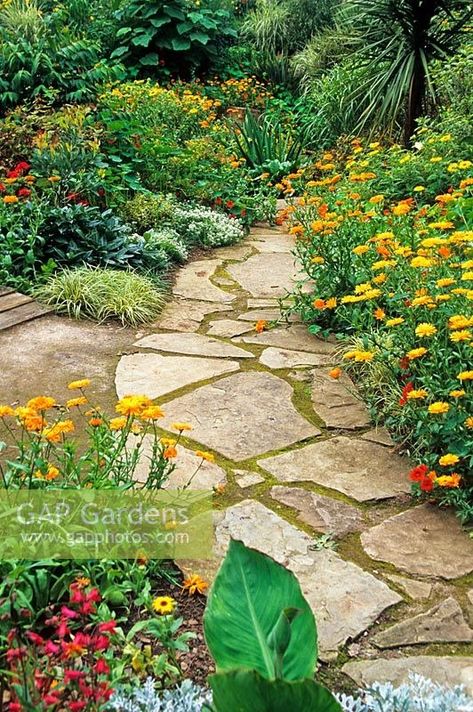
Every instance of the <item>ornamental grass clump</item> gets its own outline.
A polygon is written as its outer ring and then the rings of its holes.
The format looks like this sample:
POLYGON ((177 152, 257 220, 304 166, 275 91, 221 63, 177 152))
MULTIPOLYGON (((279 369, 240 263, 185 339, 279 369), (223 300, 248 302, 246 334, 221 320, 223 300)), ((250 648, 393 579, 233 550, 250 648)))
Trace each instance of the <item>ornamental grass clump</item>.
POLYGON ((46 283, 36 289, 35 295, 41 302, 54 307, 57 312, 76 318, 89 318, 100 322, 109 319, 118 319, 125 327, 152 322, 159 314, 165 303, 165 288, 162 282, 134 272, 84 267, 74 269, 66 269, 53 275, 46 283))
POLYGON ((416 154, 394 148, 384 150, 377 141, 365 145, 360 139, 353 140, 349 154, 325 153, 306 178, 304 195, 286 212, 293 216, 290 231, 296 238, 296 248, 312 290, 300 289, 296 307, 314 332, 337 331, 345 345, 341 362, 346 370, 354 374, 368 403, 417 463, 410 475, 414 493, 436 497, 442 502, 454 504, 464 522, 473 518, 473 358, 473 221, 472 206, 473 163, 460 155, 452 160, 449 135, 423 134, 423 143, 416 154), (394 185, 391 197, 386 177, 413 161, 418 169, 404 176, 406 193, 402 199, 398 197, 399 184, 394 185), (425 165, 425 175, 443 190, 432 199, 420 179, 420 172, 425 165))

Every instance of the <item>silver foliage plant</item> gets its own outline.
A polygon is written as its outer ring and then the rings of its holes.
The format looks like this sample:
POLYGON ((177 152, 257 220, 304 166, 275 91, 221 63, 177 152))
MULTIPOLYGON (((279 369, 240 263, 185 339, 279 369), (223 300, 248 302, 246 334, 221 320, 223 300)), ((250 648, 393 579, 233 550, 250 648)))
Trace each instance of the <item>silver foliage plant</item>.
POLYGON ((342 708, 343 712, 473 712, 473 698, 466 693, 463 687, 459 686, 451 688, 435 683, 420 675, 411 673, 408 682, 398 687, 394 687, 391 683, 375 683, 360 696, 356 698, 342 694, 337 696, 342 708))
POLYGON ((202 712, 205 704, 210 704, 211 698, 210 692, 196 685, 191 680, 185 680, 176 689, 157 692, 152 678, 148 678, 144 684, 130 693, 115 693, 110 702, 110 709, 119 712, 202 712))

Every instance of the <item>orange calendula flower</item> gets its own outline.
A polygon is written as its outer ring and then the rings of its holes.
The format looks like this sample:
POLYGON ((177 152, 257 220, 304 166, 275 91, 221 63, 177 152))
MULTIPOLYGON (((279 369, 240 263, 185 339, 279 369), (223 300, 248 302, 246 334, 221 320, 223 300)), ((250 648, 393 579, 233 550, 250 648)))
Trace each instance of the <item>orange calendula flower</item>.
POLYGON ((90 418, 88 422, 92 427, 98 427, 104 423, 102 422, 104 422, 102 418, 97 416, 93 416, 95 417, 90 418))
POLYGON ((464 389, 456 389, 458 390, 454 390, 450 391, 449 395, 454 398, 459 398, 463 397, 466 393, 464 389))
POLYGON ((425 355, 428 351, 425 347, 418 347, 420 348, 413 349, 408 352, 407 353, 407 358, 410 360, 414 360, 421 357, 425 355))
POLYGON ((46 422, 42 415, 35 415, 33 416, 27 416, 22 422, 24 428, 29 432, 40 432, 46 427, 46 422))
POLYGON ((17 203, 19 202, 19 198, 17 196, 13 195, 8 195, 3 198, 3 202, 6 204, 12 204, 17 203))
POLYGON ((326 308, 326 304, 324 299, 318 298, 313 301, 312 304, 313 307, 318 310, 323 310, 326 308))
POLYGON ((460 484, 461 480, 461 476, 456 473, 452 473, 451 475, 447 475, 441 476, 435 479, 435 484, 441 487, 448 488, 457 488, 460 484))
POLYGON ((69 420, 63 420, 65 421, 60 421, 47 428, 43 432, 43 436, 50 442, 59 442, 62 435, 70 433, 74 431, 75 427, 73 421, 69 420))
POLYGON ((171 428, 180 432, 187 431, 193 430, 193 426, 187 423, 183 423, 177 422, 171 424, 171 428))
POLYGON ((27 407, 37 411, 41 411, 50 409, 56 405, 56 402, 54 398, 45 396, 39 396, 29 400, 27 403, 27 407))
POLYGON ((173 446, 169 446, 164 449, 163 453, 163 457, 166 459, 173 459, 177 457, 177 449, 173 446))
POLYGON ((68 384, 68 389, 73 390, 78 390, 83 389, 89 386, 91 382, 89 379, 84 379, 80 380, 74 381, 68 384))
POLYGON ((386 315, 386 314, 383 309, 379 308, 377 308, 374 312, 374 316, 377 320, 381 321, 385 319, 386 315))
POLYGON ((340 378, 342 374, 342 369, 338 368, 340 367, 335 367, 328 372, 328 375, 332 378, 336 380, 340 378))
POLYGON ((40 468, 33 473, 33 477, 37 479, 43 479, 47 481, 52 481, 59 477, 60 473, 59 469, 52 465, 49 465, 47 470, 44 474, 40 468))
POLYGON ((258 320, 255 325, 255 331, 258 333, 262 333, 265 329, 267 325, 267 321, 265 320, 258 320))
POLYGON ((184 580, 183 585, 183 589, 188 591, 189 595, 193 595, 196 593, 202 594, 206 591, 208 587, 208 583, 198 575, 194 574, 184 580))
POLYGON ((417 400, 422 399, 427 397, 428 395, 427 391, 423 389, 413 389, 407 393, 407 399, 410 400, 417 400))

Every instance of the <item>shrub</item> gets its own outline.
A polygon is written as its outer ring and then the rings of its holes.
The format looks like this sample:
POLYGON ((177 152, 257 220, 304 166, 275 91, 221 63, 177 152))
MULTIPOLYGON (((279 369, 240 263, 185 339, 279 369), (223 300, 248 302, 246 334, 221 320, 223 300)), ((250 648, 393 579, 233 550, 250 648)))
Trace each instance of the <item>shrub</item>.
POLYGON ((54 307, 59 313, 65 313, 74 318, 84 317, 99 321, 111 318, 119 319, 123 325, 135 326, 142 323, 152 322, 158 315, 164 305, 165 299, 163 286, 147 277, 131 272, 85 267, 76 269, 67 269, 54 275, 34 292, 39 300, 54 307))
POLYGON ((131 225, 136 231, 142 234, 147 231, 158 228, 162 224, 171 220, 175 206, 175 201, 172 196, 166 196, 161 194, 143 193, 140 192, 135 194, 132 198, 123 204, 120 209, 120 215, 124 221, 131 225))
POLYGON ((187 244, 194 244, 206 247, 215 247, 229 245, 236 243, 245 235, 240 221, 205 207, 178 206, 174 214, 174 226, 183 237, 187 244))
POLYGON ((175 71, 180 72, 186 68, 189 74, 208 69, 218 54, 221 41, 236 37, 236 31, 233 26, 231 13, 226 9, 207 2, 192 5, 184 0, 174 0, 168 3, 154 1, 130 0, 117 14, 121 27, 117 34, 121 44, 112 54, 112 59, 120 59, 133 68, 135 73, 156 75, 160 71, 166 75, 175 71))

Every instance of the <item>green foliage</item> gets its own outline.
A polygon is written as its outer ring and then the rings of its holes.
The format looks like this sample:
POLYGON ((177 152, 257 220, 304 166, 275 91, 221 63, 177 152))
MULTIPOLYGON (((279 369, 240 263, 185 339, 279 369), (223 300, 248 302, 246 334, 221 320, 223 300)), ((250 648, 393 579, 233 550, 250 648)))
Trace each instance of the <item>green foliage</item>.
POLYGON ((234 139, 240 156, 245 159, 247 165, 257 173, 268 172, 274 177, 281 177, 298 168, 302 160, 302 153, 306 139, 305 133, 291 131, 283 128, 277 116, 264 114, 257 118, 248 109, 242 124, 234 124, 234 139))
POLYGON ((207 69, 217 56, 220 43, 226 39, 236 37, 231 14, 226 8, 213 7, 211 3, 199 3, 194 6, 186 0, 168 0, 170 2, 131 0, 117 14, 121 27, 117 34, 120 44, 112 54, 112 58, 123 61, 139 74, 152 74, 188 71, 192 74, 203 69, 207 69))
POLYGON ((434 0, 430 2, 415 0, 403 0, 397 3, 390 0, 347 0, 347 22, 360 36, 360 44, 356 51, 355 61, 366 68, 366 80, 356 89, 355 96, 361 98, 369 91, 370 101, 361 118, 360 127, 372 127, 393 126, 402 115, 404 119, 404 137, 407 142, 414 132, 416 122, 421 114, 427 94, 436 99, 431 74, 431 65, 433 60, 447 57, 455 52, 463 38, 463 29, 473 15, 471 4, 468 0, 434 0))
POLYGON ((210 683, 213 694, 213 703, 217 712, 275 712, 310 712, 341 712, 340 705, 328 690, 313 680, 307 679, 294 681, 280 680, 269 680, 254 671, 244 670, 235 670, 222 674, 210 675, 210 683))
POLYGON ((319 712, 340 712, 340 707, 330 692, 313 680, 317 655, 317 636, 314 617, 294 574, 267 556, 245 546, 242 542, 231 540, 229 548, 210 593, 204 618, 205 639, 216 664, 217 673, 209 678, 213 693, 213 704, 216 712, 277 712, 315 710, 319 712))
POLYGON ((215 661, 218 672, 227 672, 238 668, 253 669, 268 679, 281 678, 292 680, 311 677, 314 673, 316 658, 316 633, 314 617, 302 594, 297 580, 293 574, 266 556, 232 539, 228 553, 218 573, 209 596, 204 622, 206 642, 215 661), (236 597, 234 591, 239 591, 240 595, 236 597))
POLYGON ((111 318, 120 320, 123 325, 135 326, 139 324, 152 322, 158 315, 165 303, 165 290, 156 280, 131 272, 106 269, 81 267, 77 269, 67 269, 54 275, 42 286, 36 290, 36 295, 39 300, 54 307, 60 313, 65 313, 74 318, 84 317, 99 321, 111 318))
POLYGON ((51 209, 45 214, 44 221, 41 226, 41 238, 43 242, 45 257, 53 259, 56 263, 70 266, 85 263, 89 265, 114 267, 139 266, 142 262, 142 251, 139 245, 130 242, 130 230, 109 210, 101 212, 99 208, 77 204, 73 204, 51 209))
POLYGON ((167 196, 160 194, 147 193, 139 192, 120 207, 120 214, 123 220, 129 224, 140 233, 157 228, 164 222, 169 221, 172 217, 175 206, 175 202, 171 196, 167 196))

